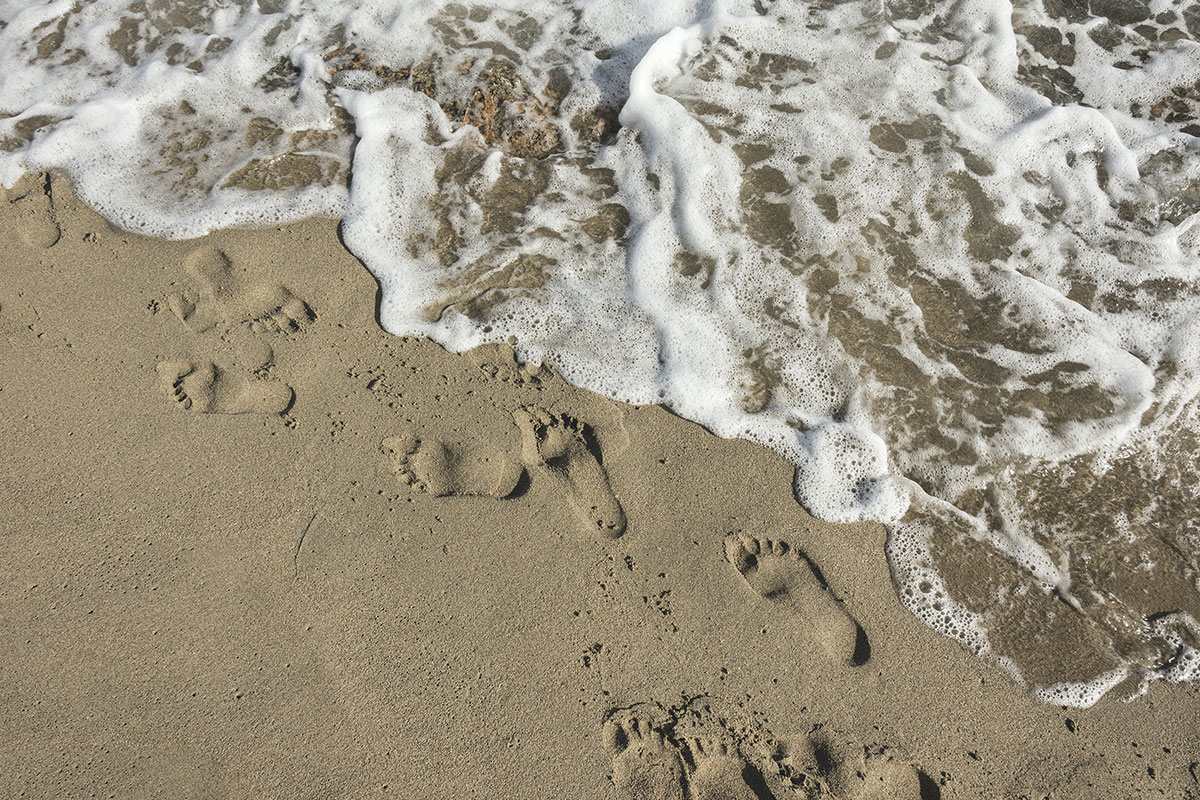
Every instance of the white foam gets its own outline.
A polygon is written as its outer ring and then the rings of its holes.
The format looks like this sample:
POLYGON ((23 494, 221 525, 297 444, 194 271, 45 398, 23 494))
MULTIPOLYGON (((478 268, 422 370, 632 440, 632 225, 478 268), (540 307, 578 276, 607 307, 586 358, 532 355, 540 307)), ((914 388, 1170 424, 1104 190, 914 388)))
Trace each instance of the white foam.
POLYGON ((1092 680, 1080 682, 1064 682, 1045 687, 1035 687, 1032 692, 1034 697, 1044 702, 1067 707, 1082 708, 1090 708, 1106 693, 1128 677, 1130 671, 1125 668, 1117 668, 1098 676, 1092 680))

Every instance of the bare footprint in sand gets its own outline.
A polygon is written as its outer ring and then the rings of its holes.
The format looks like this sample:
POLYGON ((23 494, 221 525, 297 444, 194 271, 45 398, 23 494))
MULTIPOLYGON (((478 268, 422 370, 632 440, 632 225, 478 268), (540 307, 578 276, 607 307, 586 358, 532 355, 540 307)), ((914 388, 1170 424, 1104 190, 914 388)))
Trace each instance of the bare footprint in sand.
POLYGON ((225 253, 214 248, 198 248, 185 259, 185 268, 198 285, 194 288, 173 294, 168 299, 168 305, 176 316, 193 332, 203 332, 222 322, 248 325, 255 333, 290 333, 300 330, 315 317, 307 305, 283 285, 243 287, 235 274, 232 263, 225 253))
POLYGON ((61 230, 57 222, 53 204, 50 180, 46 174, 23 176, 9 193, 10 202, 18 217, 16 228, 19 237, 27 246, 46 249, 56 244, 61 239, 61 230))
POLYGON ((278 285, 260 287, 245 294, 243 305, 243 314, 241 318, 255 333, 287 333, 299 331, 315 318, 308 306, 285 287, 278 285))
POLYGON ((819 577, 808 558, 782 541, 755 537, 742 533, 730 533, 724 541, 726 559, 733 565, 756 593, 804 624, 831 656, 859 667, 869 656, 865 636, 858 625, 819 577))
MULTIPOLYGON (((688 739, 687 743, 695 769, 687 776, 693 800, 760 800, 760 793, 751 788, 749 781, 754 781, 750 766, 739 755, 736 747, 717 739, 688 739)), ((757 776, 757 783, 761 783, 761 776, 757 776)))
POLYGON ((831 740, 819 734, 812 738, 803 735, 789 742, 778 742, 774 763, 778 764, 797 795, 804 797, 843 797, 849 800, 921 800, 940 796, 938 789, 925 790, 934 783, 914 765, 887 748, 876 745, 865 746, 856 740, 842 738, 831 740))
POLYGON ((919 800, 923 797, 920 773, 913 765, 898 761, 876 759, 876 764, 869 761, 861 773, 862 786, 854 795, 855 800, 919 800))
POLYGON ((524 473, 524 467, 518 459, 500 451, 481 446, 453 445, 431 438, 420 438, 409 431, 383 440, 380 446, 391 461, 393 469, 400 481, 421 491, 437 496, 462 495, 480 495, 502 498, 512 494, 524 473))
POLYGON ((173 294, 168 297, 168 304, 174 314, 192 331, 198 333, 210 329, 222 320, 223 305, 227 300, 227 290, 232 281, 231 264, 224 252, 211 248, 200 248, 189 254, 184 263, 185 269, 198 284, 200 288, 193 288, 173 294))
POLYGON ((248 374, 230 373, 219 369, 210 362, 177 361, 159 363, 158 370, 161 381, 179 407, 197 413, 238 414, 252 413, 279 414, 287 410, 293 399, 292 388, 277 380, 256 378, 248 374))
POLYGON ((598 531, 608 538, 617 538, 625 532, 626 520, 622 507, 612 491, 606 472, 586 440, 585 425, 566 414, 554 414, 538 407, 526 407, 513 414, 523 438, 522 456, 527 466, 538 469, 538 474, 549 477, 558 484, 581 521, 589 531, 598 531))
POLYGON ((631 800, 685 800, 684 783, 684 765, 676 748, 667 742, 663 734, 649 722, 632 715, 626 714, 606 720, 603 731, 605 746, 613 754, 612 777, 613 784, 631 800))

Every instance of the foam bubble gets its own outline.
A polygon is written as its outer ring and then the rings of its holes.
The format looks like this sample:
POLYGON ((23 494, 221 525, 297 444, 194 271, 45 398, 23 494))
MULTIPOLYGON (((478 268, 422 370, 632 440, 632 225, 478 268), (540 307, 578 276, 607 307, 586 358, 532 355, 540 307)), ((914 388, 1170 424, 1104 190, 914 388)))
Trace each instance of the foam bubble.
POLYGON ((1117 668, 1088 681, 1060 683, 1045 687, 1035 687, 1032 692, 1034 697, 1044 702, 1062 706, 1078 708, 1090 708, 1106 693, 1128 677, 1128 670, 1124 668, 1117 668))

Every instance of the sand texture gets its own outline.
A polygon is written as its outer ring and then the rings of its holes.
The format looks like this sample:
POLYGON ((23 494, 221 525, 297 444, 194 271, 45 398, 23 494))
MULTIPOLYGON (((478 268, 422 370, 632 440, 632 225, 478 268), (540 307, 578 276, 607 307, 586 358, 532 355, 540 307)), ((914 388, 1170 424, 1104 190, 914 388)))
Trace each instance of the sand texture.
POLYGON ((792 467, 762 447, 718 437, 657 407, 630 407, 572 388, 548 369, 519 364, 504 346, 453 355, 428 342, 390 336, 377 327, 375 280, 339 243, 335 221, 313 220, 280 229, 224 232, 195 241, 154 241, 116 230, 75 199, 65 181, 30 175, 0 202, 0 636, 0 798, 486 798, 490 800, 790 800, 794 798, 1200 798, 1200 691, 1159 681, 1133 703, 1110 695, 1089 711, 1039 704, 994 668, 922 625, 898 603, 884 556, 882 527, 826 525, 806 515, 791 495, 792 467))

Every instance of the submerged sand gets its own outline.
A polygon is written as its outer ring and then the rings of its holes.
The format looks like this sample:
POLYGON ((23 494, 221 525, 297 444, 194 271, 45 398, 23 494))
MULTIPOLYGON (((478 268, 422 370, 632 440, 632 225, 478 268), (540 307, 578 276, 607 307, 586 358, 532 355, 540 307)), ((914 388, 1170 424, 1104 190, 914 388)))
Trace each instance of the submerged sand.
POLYGON ((519 365, 503 346, 453 355, 426 341, 390 337, 376 325, 375 280, 339 243, 335 221, 316 219, 274 230, 228 231, 186 242, 150 240, 114 229, 75 199, 64 182, 28 177, 0 206, 0 509, 3 710, 0 714, 0 796, 38 798, 698 798, 1183 798, 1200 796, 1200 689, 1160 681, 1132 703, 1111 695, 1088 711, 1041 704, 988 664, 920 624, 895 598, 878 525, 827 525, 808 516, 791 497, 792 466, 762 447, 720 438, 657 407, 630 407, 571 387, 548 369, 519 365))

